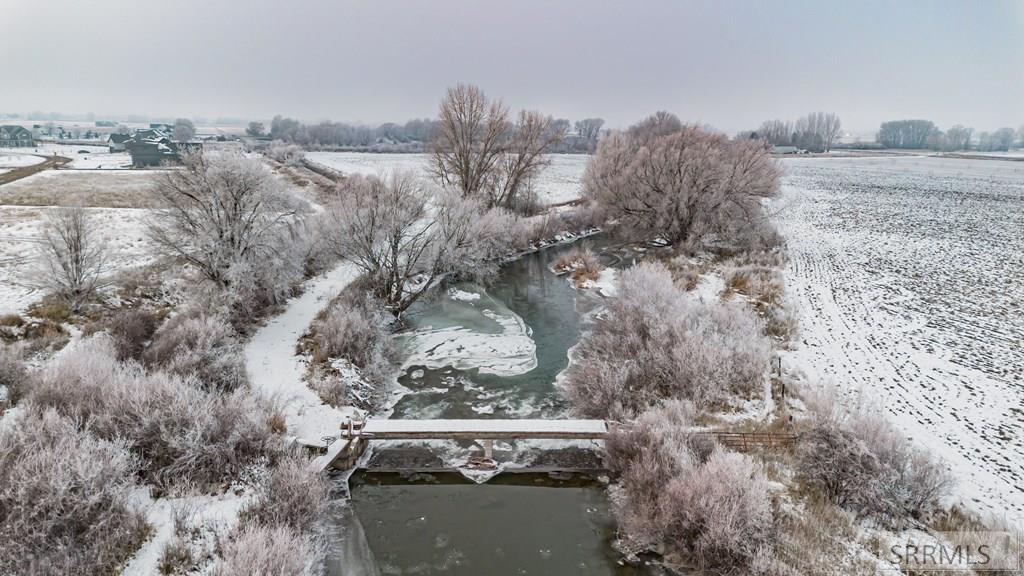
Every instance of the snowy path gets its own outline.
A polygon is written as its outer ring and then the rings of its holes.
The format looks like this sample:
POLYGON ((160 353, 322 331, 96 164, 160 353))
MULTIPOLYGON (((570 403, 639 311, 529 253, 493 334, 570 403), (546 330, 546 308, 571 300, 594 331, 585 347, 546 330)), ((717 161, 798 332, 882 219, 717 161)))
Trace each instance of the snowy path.
POLYGON ((998 166, 996 175, 971 173, 994 166, 991 162, 982 166, 934 164, 918 159, 913 163, 792 164, 779 202, 779 224, 788 242, 791 259, 787 276, 791 294, 801 307, 801 345, 787 360, 816 380, 833 383, 851 401, 860 396, 881 406, 902 431, 927 450, 946 459, 958 480, 958 494, 974 509, 1019 521, 1024 520, 1024 436, 1020 426, 1024 408, 1024 270, 1024 175, 998 166))
POLYGON ((325 404, 314 391, 306 386, 304 378, 306 367, 301 357, 296 355, 298 340, 306 331, 320 310, 359 274, 355 267, 346 263, 306 283, 304 294, 288 303, 284 312, 273 318, 258 330, 245 348, 246 364, 253 388, 267 397, 280 403, 287 423, 289 435, 317 442, 323 435, 339 433, 341 422, 355 411, 344 411, 325 404))
MULTIPOLYGON (((323 435, 340 433, 340 424, 351 412, 339 410, 324 404, 317 395, 304 384, 305 365, 296 352, 298 340, 324 306, 357 276, 355 268, 347 264, 342 264, 323 275, 306 282, 304 294, 289 302, 284 311, 258 330, 245 348, 247 369, 254 389, 281 403, 290 435, 319 441, 323 435)), ((238 515, 248 500, 248 495, 237 496, 231 493, 218 496, 197 495, 180 498, 164 498, 154 501, 143 494, 139 496, 139 506, 146 510, 147 520, 153 526, 154 534, 136 553, 122 572, 122 576, 149 576, 156 573, 160 556, 165 546, 173 537, 174 510, 181 508, 194 510, 193 525, 213 524, 222 532, 230 531, 237 522, 238 515)))

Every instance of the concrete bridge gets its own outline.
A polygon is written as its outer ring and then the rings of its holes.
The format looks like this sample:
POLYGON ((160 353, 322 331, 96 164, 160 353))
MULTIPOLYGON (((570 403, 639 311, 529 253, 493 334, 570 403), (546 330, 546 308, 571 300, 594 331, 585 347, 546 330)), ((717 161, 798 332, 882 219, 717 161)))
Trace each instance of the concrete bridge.
MULTIPOLYGON (((547 439, 576 440, 605 440, 609 432, 609 423, 603 420, 587 419, 442 419, 429 420, 381 419, 355 420, 349 419, 343 423, 340 439, 319 447, 326 450, 326 455, 318 460, 324 469, 353 467, 370 440, 459 440, 480 442, 484 448, 484 458, 492 458, 492 448, 494 440, 547 439)), ((785 448, 797 440, 797 435, 789 433, 728 431, 722 430, 694 429, 693 434, 711 436, 727 447, 738 450, 785 448)))

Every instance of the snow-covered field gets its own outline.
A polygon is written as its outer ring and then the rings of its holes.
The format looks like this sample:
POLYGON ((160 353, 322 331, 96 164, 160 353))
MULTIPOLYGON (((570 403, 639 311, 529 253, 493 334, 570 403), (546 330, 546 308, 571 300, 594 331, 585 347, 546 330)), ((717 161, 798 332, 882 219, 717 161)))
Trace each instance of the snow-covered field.
MULTIPOLYGON (((395 171, 411 171, 426 177, 428 174, 430 157, 426 154, 384 154, 341 152, 310 152, 305 155, 309 160, 344 173, 354 173, 368 175, 380 175, 395 171)), ((570 201, 579 197, 583 174, 589 155, 555 154, 550 156, 551 164, 544 169, 539 179, 535 184, 538 195, 544 204, 555 204, 570 201)))
MULTIPOLYGON (((42 297, 43 293, 33 285, 38 277, 38 253, 45 213, 54 207, 32 207, 0 205, 0 314, 20 312, 42 297)), ((88 208, 90 215, 98 221, 101 241, 105 243, 109 251, 107 265, 110 272, 150 263, 153 258, 153 248, 144 231, 145 210, 97 208, 88 208)))
POLYGON ((1024 165, 1017 162, 907 157, 885 158, 788 160, 782 195, 773 205, 791 254, 787 283, 802 312, 800 346, 786 360, 812 377, 832 383, 851 401, 858 395, 880 406, 909 437, 948 461, 958 479, 961 496, 978 510, 1024 520, 1024 283, 1024 165))
POLYGON ((152 197, 146 190, 156 172, 120 170, 47 170, 0 187, 0 314, 21 312, 44 295, 36 288, 38 269, 38 254, 45 214, 60 205, 76 205, 85 207, 98 222, 100 238, 109 248, 108 268, 111 272, 152 262, 153 249, 144 231, 144 222, 149 208, 153 206, 152 197))
POLYGON ((45 159, 41 157, 30 153, 23 153, 5 149, 0 149, 0 169, 5 170, 33 165, 41 162, 45 159))
MULTIPOLYGON (((109 153, 108 148, 105 144, 87 145, 64 144, 45 142, 47 143, 39 143, 36 147, 19 149, 27 154, 37 154, 45 156, 59 155, 69 158, 73 161, 65 165, 63 169, 77 169, 86 170, 131 168, 131 156, 126 152, 109 153)), ((38 162, 43 160, 37 156, 33 156, 38 162)), ((3 167, 1 155, 0 157, 0 167, 3 167)))

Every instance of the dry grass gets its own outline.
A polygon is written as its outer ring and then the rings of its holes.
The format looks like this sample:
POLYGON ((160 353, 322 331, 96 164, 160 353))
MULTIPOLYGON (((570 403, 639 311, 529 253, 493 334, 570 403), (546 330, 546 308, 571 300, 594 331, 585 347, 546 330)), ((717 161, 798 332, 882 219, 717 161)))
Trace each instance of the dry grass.
POLYGON ((268 527, 250 525, 244 527, 222 546, 222 559, 213 572, 214 576, 313 576, 320 573, 319 566, 323 553, 316 545, 313 538, 298 530, 282 526, 268 527))
POLYGON ((600 275, 603 267, 590 248, 577 246, 557 259, 551 267, 556 274, 568 274, 578 288, 588 281, 596 281, 600 275))
POLYGON ((43 206, 73 205, 85 207, 124 208, 158 208, 156 197, 148 190, 156 173, 152 171, 136 171, 106 170, 86 171, 59 170, 49 171, 5 185, 0 190, 0 205, 43 206))

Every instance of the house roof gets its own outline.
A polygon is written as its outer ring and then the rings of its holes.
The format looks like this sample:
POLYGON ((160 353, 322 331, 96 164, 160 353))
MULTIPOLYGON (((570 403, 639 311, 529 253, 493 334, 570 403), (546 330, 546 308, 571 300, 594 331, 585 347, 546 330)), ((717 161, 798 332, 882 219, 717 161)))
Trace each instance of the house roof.
POLYGON ((23 126, 17 125, 0 125, 0 130, 6 133, 10 136, 19 135, 19 136, 23 133, 31 137, 31 132, 23 126))

